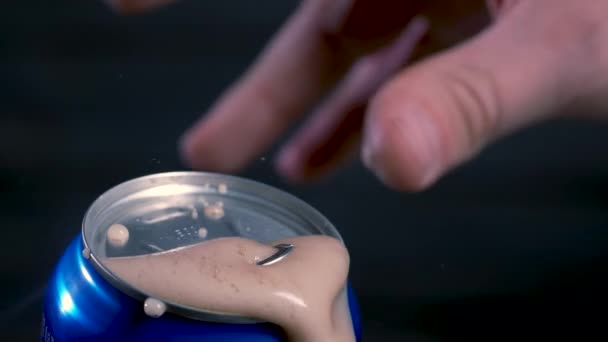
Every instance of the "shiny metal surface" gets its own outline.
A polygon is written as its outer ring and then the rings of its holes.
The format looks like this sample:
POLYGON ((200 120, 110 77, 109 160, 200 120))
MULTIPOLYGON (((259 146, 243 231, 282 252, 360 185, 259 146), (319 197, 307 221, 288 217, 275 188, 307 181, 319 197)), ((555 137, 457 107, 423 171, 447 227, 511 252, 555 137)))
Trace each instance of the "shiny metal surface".
POLYGON ((290 254, 292 251, 294 247, 292 244, 279 244, 274 246, 277 250, 277 252, 269 257, 264 259, 257 262, 255 263, 259 266, 268 266, 276 263, 280 261, 290 254))

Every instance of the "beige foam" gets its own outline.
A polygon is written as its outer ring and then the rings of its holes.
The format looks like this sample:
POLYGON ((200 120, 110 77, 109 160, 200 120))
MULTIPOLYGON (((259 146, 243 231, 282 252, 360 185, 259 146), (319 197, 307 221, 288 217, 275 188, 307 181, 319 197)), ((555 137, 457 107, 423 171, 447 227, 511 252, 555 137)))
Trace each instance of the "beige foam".
POLYGON ((278 241, 271 244, 286 243, 294 245, 292 252, 279 262, 268 266, 259 266, 254 263, 276 253, 273 247, 238 237, 215 239, 169 251, 140 256, 112 258, 102 260, 106 267, 129 284, 159 299, 206 310, 253 317, 280 325, 286 332, 291 342, 351 342, 355 340, 351 322, 345 288, 349 265, 348 252, 340 241, 326 236, 304 236, 278 241))

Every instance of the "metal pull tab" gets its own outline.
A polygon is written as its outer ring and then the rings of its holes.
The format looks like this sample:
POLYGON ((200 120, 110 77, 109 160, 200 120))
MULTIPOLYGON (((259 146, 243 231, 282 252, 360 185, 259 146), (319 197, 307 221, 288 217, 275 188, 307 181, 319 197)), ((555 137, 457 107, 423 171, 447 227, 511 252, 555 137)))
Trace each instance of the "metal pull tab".
POLYGON ((278 251, 274 254, 264 259, 257 262, 256 265, 261 266, 268 266, 280 261, 289 254, 291 253, 294 247, 292 244, 279 244, 274 246, 277 250, 278 251))

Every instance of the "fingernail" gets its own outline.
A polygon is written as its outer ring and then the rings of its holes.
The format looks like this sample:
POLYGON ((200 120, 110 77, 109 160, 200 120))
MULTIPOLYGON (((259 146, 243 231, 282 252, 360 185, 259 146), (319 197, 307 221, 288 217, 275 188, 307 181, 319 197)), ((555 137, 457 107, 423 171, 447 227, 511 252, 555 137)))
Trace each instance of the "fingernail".
POLYGON ((389 113, 382 124, 372 122, 366 138, 362 152, 363 162, 385 183, 401 188, 424 189, 434 182, 442 171, 442 162, 439 128, 431 115, 420 106, 414 103, 409 103, 402 106, 393 113, 389 113))

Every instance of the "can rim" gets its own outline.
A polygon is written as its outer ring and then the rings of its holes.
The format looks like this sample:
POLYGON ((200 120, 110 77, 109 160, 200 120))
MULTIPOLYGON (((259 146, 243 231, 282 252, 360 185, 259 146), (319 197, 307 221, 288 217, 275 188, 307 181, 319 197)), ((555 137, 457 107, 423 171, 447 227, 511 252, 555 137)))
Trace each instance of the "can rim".
MULTIPOLYGON (((97 228, 91 222, 91 217, 95 211, 116 202, 108 199, 124 190, 141 183, 154 183, 159 180, 169 180, 168 185, 183 179, 194 179, 205 180, 205 184, 216 182, 220 180, 224 183, 230 183, 234 189, 234 184, 238 184, 239 190, 247 189, 257 197, 305 219, 313 225, 317 230, 315 235, 325 235, 333 237, 344 243, 342 238, 337 230, 325 216, 316 209, 299 198, 280 189, 257 181, 236 176, 210 172, 186 171, 177 171, 152 174, 131 179, 118 184, 107 190, 94 200, 87 210, 82 222, 81 235, 84 247, 91 252, 89 260, 94 267, 105 279, 122 292, 143 303, 146 298, 153 296, 133 287, 107 269, 94 253, 88 240, 89 230, 92 235, 97 228)), ((167 312, 188 318, 198 320, 212 322, 243 324, 261 323, 263 322, 255 318, 219 312, 203 310, 185 305, 166 301, 167 312)))

